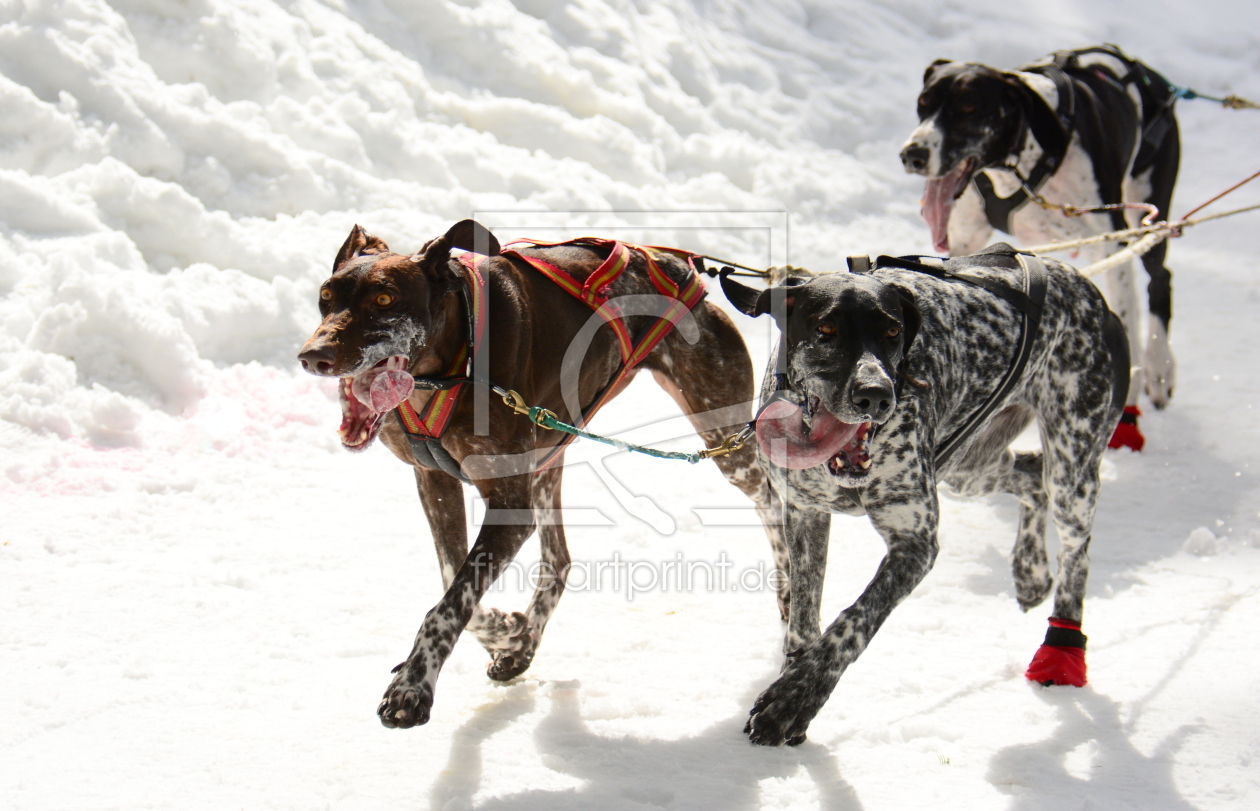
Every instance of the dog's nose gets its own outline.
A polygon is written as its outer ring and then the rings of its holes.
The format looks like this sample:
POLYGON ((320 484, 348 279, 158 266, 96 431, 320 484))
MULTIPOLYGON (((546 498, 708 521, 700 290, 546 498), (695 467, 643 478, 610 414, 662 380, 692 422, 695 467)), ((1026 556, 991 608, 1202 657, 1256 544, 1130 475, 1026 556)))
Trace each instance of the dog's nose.
POLYGON ((878 386, 866 386, 858 389, 854 392, 852 400, 855 407, 860 411, 870 416, 872 420, 879 422, 887 418, 892 410, 894 402, 894 394, 891 388, 880 385, 878 386))
POLYGON ((924 173, 927 169, 930 153, 927 148, 916 144, 909 144, 901 151, 900 156, 904 167, 907 172, 914 173, 924 173))
POLYGON ((335 359, 335 354, 332 347, 325 345, 308 346, 300 352, 298 358, 304 370, 310 373, 320 375, 328 375, 332 373, 335 359))

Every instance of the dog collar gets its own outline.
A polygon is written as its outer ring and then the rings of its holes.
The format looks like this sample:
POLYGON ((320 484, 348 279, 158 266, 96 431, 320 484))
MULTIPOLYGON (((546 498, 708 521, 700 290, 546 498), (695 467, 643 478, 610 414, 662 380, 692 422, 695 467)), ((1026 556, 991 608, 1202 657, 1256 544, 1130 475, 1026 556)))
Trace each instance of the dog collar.
POLYGON ((459 289, 466 317, 466 340, 442 377, 413 376, 416 388, 434 392, 422 410, 418 412, 406 398, 395 408, 395 414, 417 460, 422 466, 440 469, 465 482, 469 480, 439 441, 446 430, 463 389, 474 377, 478 369, 485 330, 485 281, 477 266, 480 256, 473 254, 462 254, 457 261, 465 283, 459 289))

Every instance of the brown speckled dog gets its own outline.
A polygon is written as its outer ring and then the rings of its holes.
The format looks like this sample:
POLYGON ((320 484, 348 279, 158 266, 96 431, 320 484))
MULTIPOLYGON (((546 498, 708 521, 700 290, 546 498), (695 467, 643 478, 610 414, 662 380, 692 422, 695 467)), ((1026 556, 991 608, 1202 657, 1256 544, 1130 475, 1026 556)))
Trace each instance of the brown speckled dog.
MULTIPOLYGON (((447 592, 425 618, 409 655, 399 667, 377 711, 386 727, 411 727, 429 720, 437 675, 462 630, 471 631, 492 656, 489 677, 505 681, 527 670, 564 586, 570 560, 559 516, 562 464, 534 470, 565 435, 537 427, 484 390, 487 383, 518 392, 527 404, 548 408, 566 422, 580 422, 574 403, 584 411, 605 392, 613 396, 629 378, 621 376, 625 349, 607 323, 591 331, 592 306, 543 275, 530 260, 542 262, 581 285, 606 266, 609 250, 597 243, 523 248, 501 254, 495 237, 474 222, 464 220, 411 256, 399 255, 356 225, 335 259, 333 275, 321 287, 322 322, 298 356, 308 372, 342 379, 343 443, 352 450, 365 449, 378 435, 398 458, 413 467, 421 500, 435 541, 447 592), (481 607, 478 601, 537 528, 544 562, 555 579, 543 578, 524 614, 481 607), (448 381, 470 342, 470 303, 480 294, 486 315, 484 337, 474 355, 485 360, 481 370, 470 374, 453 397, 448 390, 412 388, 411 380, 448 381), (446 396, 451 403, 448 421, 435 441, 415 442, 390 415, 397 404, 424 413, 432 398, 446 396), (469 551, 459 476, 467 478, 485 500, 489 516, 469 551), (483 282, 473 291, 469 263, 452 258, 452 248, 488 254, 476 267, 483 282), (563 362, 576 340, 590 344, 576 375, 563 362)), ((648 370, 682 408, 710 447, 750 419, 755 380, 743 337, 720 310, 701 299, 634 368, 648 370)), ((597 293, 621 308, 630 338, 637 340, 661 324, 656 314, 635 315, 637 302, 657 300, 661 286, 689 284, 693 273, 686 260, 667 253, 631 248, 623 271, 597 293)), ((767 482, 751 446, 715 461, 725 476, 755 502, 769 534, 778 566, 786 570, 787 561, 767 482)), ((779 594, 781 612, 787 618, 787 588, 779 594)))

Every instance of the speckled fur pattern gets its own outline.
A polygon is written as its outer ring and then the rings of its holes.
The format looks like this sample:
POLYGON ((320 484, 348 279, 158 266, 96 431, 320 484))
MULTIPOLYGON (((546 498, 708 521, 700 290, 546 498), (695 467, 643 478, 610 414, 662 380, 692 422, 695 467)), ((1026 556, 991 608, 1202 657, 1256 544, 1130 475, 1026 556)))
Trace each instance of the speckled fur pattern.
MULTIPOLYGON (((1052 615, 1078 622, 1082 616, 1090 538, 1099 486, 1099 463, 1121 409, 1128 368, 1122 339, 1113 358, 1103 335, 1115 318, 1094 285, 1069 266, 1047 259, 1048 289, 1041 328, 1018 384, 974 434, 940 469, 936 466, 935 451, 994 392, 1011 364, 1020 333, 1020 315, 1013 306, 977 286, 909 270, 879 269, 870 274, 833 274, 787 289, 792 307, 778 318, 787 340, 787 397, 802 403, 810 393, 823 403, 843 401, 852 369, 827 363, 828 351, 814 326, 828 319, 839 325, 863 323, 859 312, 869 301, 852 293, 858 283, 874 278, 913 301, 922 323, 905 356, 893 410, 869 442, 870 470, 865 476, 837 475, 826 464, 800 470, 779 468, 763 456, 775 492, 784 502, 793 601, 781 676, 756 699, 745 730, 754 744, 798 744, 844 672, 862 652, 892 611, 930 571, 938 553, 938 484, 970 497, 1012 492, 1022 504, 1011 564, 1018 604, 1025 612, 1045 600, 1052 588, 1044 541, 1047 519, 1053 516, 1061 543, 1052 615), (887 554, 866 590, 824 630, 820 626, 819 609, 832 513, 866 515, 887 544, 887 554), (1041 451, 1014 453, 1008 445, 1034 418, 1040 424, 1041 451)), ((1024 277, 1009 254, 952 259, 945 266, 951 270, 996 279, 1022 290, 1024 277)), ((770 396, 774 376, 767 374, 761 396, 770 396)), ((890 378, 899 376, 895 364, 883 370, 890 378)))
MULTIPOLYGON (((907 171, 940 178, 968 157, 977 162, 977 170, 988 175, 998 196, 1007 197, 1019 188, 1019 179, 1003 165, 1016 165, 1026 177, 1044 152, 1030 131, 1017 143, 1013 141, 1024 107, 1038 98, 1054 110, 1059 94, 1052 81, 1028 68, 1051 63, 1048 57, 1015 70, 999 70, 984 65, 938 60, 926 69, 919 105, 920 123, 903 146, 902 155, 907 171)), ((1049 202, 1080 207, 1138 202, 1158 207, 1158 220, 1172 217, 1171 202, 1181 156, 1177 120, 1169 113, 1170 129, 1146 166, 1134 166, 1141 146, 1144 102, 1135 82, 1123 87, 1114 80, 1127 76, 1130 67, 1109 53, 1082 53, 1079 64, 1088 70, 1068 74, 1075 87, 1078 111, 1065 157, 1039 192, 1049 202)), ((1098 282, 1107 300, 1126 327, 1135 371, 1127 403, 1135 406, 1143 389, 1155 408, 1165 408, 1176 386, 1176 368, 1169 341, 1172 300, 1171 274, 1166 265, 1168 242, 1164 241, 1140 258, 1149 280, 1146 308, 1141 307, 1136 273, 1131 261, 1103 273, 1098 282)), ((1021 247, 1069 241, 1137 225, 1146 212, 1139 209, 1072 216, 1028 202, 1011 215, 1011 234, 1021 247)), ((954 204, 948 223, 951 256, 971 255, 992 241, 994 230, 985 215, 983 198, 970 181, 954 204)), ((1102 260, 1122 246, 1113 242, 1082 248, 1072 259, 1081 267, 1102 260)))
MULTIPOLYGON (((570 559, 560 515, 563 459, 541 473, 532 472, 536 464, 564 435, 539 428, 492 396, 479 401, 489 411, 483 428, 477 425, 477 386, 462 394, 440 444, 460 466, 487 505, 487 514, 470 550, 462 486, 452 475, 420 466, 395 419, 380 421, 379 438, 401 461, 413 466, 418 491, 436 546, 445 593, 425 617, 406 659, 398 665, 377 711, 383 725, 394 728, 412 727, 429 721, 439 671, 463 631, 468 630, 491 655, 487 676, 503 682, 522 674, 533 661, 544 630, 564 590, 570 559), (486 591, 535 532, 541 543, 542 576, 525 612, 508 612, 480 605, 486 591)), ((465 220, 409 257, 391 252, 383 241, 355 227, 334 264, 334 273, 320 291, 323 321, 298 357, 311 373, 342 378, 368 370, 381 359, 400 353, 410 358, 412 375, 433 375, 448 367, 465 340, 465 317, 458 292, 464 275, 450 253, 453 247, 493 254, 480 266, 486 285, 488 322, 484 348, 489 380, 572 423, 580 420, 570 410, 570 400, 583 408, 616 377, 622 362, 610 329, 599 322, 577 373, 566 382, 563 360, 593 317, 590 309, 519 259, 498 255, 498 245, 479 225, 465 220)), ((707 447, 715 446, 750 420, 755 392, 754 371, 743 339, 727 315, 703 300, 637 367, 648 370, 683 409, 707 447)), ((714 462, 730 482, 751 498, 763 520, 776 563, 786 571, 788 556, 770 484, 750 444, 714 462)), ((593 247, 560 246, 522 249, 584 280, 607 256, 593 247)), ((612 301, 641 301, 658 296, 641 253, 634 252, 628 267, 607 292, 612 301)), ((679 283, 689 274, 685 260, 663 252, 655 257, 664 272, 679 283)), ((631 314, 625 320, 633 336, 655 322, 655 316, 631 314)), ((784 577, 778 605, 786 621, 791 597, 784 577)), ((409 399, 420 410, 431 393, 417 389, 409 399)), ((366 447, 376 436, 370 437, 350 449, 366 447)))

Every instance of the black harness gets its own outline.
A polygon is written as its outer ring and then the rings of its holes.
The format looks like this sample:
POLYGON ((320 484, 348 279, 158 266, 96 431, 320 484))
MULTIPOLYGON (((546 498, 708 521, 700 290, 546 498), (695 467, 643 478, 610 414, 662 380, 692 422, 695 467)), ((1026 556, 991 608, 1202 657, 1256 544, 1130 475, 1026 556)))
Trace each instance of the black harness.
POLYGON ((1021 252, 1004 243, 997 243, 980 252, 978 256, 1013 257, 1023 271, 1024 284, 1021 290, 996 280, 950 270, 946 261, 940 260, 924 262, 930 257, 897 257, 881 256, 876 259, 873 270, 892 267, 920 272, 944 281, 959 281, 981 288, 1014 306, 1021 314, 1020 336, 1012 362, 997 387, 984 402, 956 431, 937 446, 935 460, 937 468, 943 467, 955 453, 980 427, 1015 387, 1027 365, 1032 348, 1039 333, 1047 290, 1047 276, 1043 261, 1034 255, 1021 252))
MULTIPOLYGON (((1041 156, 1025 178, 1011 158, 1004 167, 1021 181, 1020 187, 1008 197, 999 197, 992 181, 983 171, 977 173, 973 181, 981 197, 988 223, 1000 232, 1011 233, 1011 219, 1015 212, 1037 197, 1039 191, 1061 165, 1076 127, 1078 87, 1072 75, 1089 72, 1115 82, 1123 88, 1135 83, 1142 101, 1142 128, 1140 145, 1131 172, 1140 172, 1151 165, 1160 146, 1174 123, 1172 111, 1177 95, 1166 79, 1140 62, 1129 58, 1113 44, 1076 50, 1055 52, 1050 63, 1025 65, 1018 71, 1039 74, 1051 80, 1057 89, 1057 105, 1053 110, 1034 92, 1036 101, 1026 109, 1015 143, 1017 149, 1023 149, 1026 133, 1031 132, 1043 151, 1041 156), (1106 72, 1081 64, 1081 56, 1100 53, 1119 60, 1126 68, 1125 76, 1113 78, 1106 72)), ((1080 90, 1090 94, 1088 86, 1082 84, 1080 90)))
MULTIPOLYGON (((849 257, 850 273, 869 273, 886 268, 905 269, 923 273, 945 281, 958 281, 978 287, 1011 304, 1021 313, 1020 335, 1016 351, 1011 364, 997 387, 977 410, 950 436, 937 446, 935 457, 936 466, 941 468, 963 446, 1015 387, 1024 371, 1039 333, 1048 286, 1045 266, 1042 260, 1034 255, 1018 251, 1006 243, 997 243, 974 255, 994 257, 989 263, 1000 262, 1003 267, 1012 267, 1011 259, 1023 270, 1024 282, 1022 291, 1001 281, 950 270, 947 260, 936 257, 911 256, 903 257, 878 256, 873 265, 867 257, 849 257)), ((788 398, 786 392, 790 387, 786 367, 786 339, 780 338, 774 377, 775 389, 758 411, 748 428, 754 428, 758 418, 775 401, 788 398)), ((905 381, 905 372, 899 372, 896 383, 899 400, 905 381)), ((872 441, 881 426, 871 425, 866 441, 872 441)))

